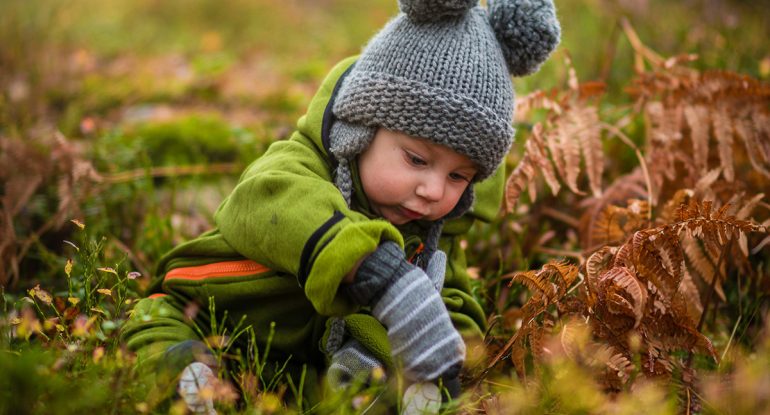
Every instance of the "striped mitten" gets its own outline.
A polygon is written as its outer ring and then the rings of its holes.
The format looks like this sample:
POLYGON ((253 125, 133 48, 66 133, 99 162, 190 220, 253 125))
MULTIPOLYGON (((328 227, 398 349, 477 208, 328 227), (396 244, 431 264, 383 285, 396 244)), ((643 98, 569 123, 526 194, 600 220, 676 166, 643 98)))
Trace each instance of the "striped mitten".
POLYGON ((332 355, 331 364, 327 371, 327 380, 333 390, 338 390, 346 388, 355 382, 367 383, 371 381, 372 374, 375 369, 379 368, 383 376, 381 380, 385 381, 383 365, 363 346, 356 339, 349 339, 332 355))
POLYGON ((447 262, 447 256, 445 252, 437 249, 433 254, 428 262, 426 269, 426 273, 430 279, 435 289, 440 293, 444 284, 447 262))
POLYGON ((373 253, 363 261, 357 272, 355 282, 346 287, 348 294, 360 304, 370 306, 374 317, 387 328, 393 356, 402 362, 406 378, 411 381, 430 381, 442 377, 455 377, 464 362, 465 348, 463 340, 453 326, 446 308, 432 281, 424 271, 407 262, 403 250, 394 242, 385 242, 373 253))

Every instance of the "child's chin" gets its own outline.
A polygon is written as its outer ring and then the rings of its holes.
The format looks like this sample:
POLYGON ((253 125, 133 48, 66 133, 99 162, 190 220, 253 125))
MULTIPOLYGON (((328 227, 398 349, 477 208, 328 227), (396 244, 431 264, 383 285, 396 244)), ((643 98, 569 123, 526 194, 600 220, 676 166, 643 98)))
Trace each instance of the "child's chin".
POLYGON ((413 221, 412 219, 404 217, 399 215, 390 214, 388 215, 383 215, 383 218, 392 224, 396 226, 398 226, 406 224, 413 221))

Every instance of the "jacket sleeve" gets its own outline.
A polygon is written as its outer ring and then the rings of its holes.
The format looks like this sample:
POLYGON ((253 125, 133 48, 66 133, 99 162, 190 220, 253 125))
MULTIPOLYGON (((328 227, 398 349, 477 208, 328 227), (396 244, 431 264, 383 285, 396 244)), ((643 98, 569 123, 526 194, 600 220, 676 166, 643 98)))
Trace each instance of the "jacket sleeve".
POLYGON ((131 311, 130 316, 121 329, 121 338, 125 343, 128 349, 137 354, 137 368, 142 372, 155 372, 163 360, 163 356, 169 347, 188 340, 202 340, 190 324, 190 319, 184 313, 176 302, 170 296, 160 296, 156 298, 151 297, 140 300, 131 311))
POLYGON ((290 140, 273 143, 264 155, 247 168, 234 190, 223 202, 215 214, 215 222, 226 242, 243 255, 273 269, 297 276, 298 282, 318 313, 324 315, 344 315, 356 310, 357 306, 342 294, 338 295, 338 287, 345 275, 361 257, 375 250, 382 240, 391 240, 403 246, 403 238, 394 226, 383 220, 373 220, 348 208, 342 196, 332 182, 329 166, 313 142, 297 131, 290 140))

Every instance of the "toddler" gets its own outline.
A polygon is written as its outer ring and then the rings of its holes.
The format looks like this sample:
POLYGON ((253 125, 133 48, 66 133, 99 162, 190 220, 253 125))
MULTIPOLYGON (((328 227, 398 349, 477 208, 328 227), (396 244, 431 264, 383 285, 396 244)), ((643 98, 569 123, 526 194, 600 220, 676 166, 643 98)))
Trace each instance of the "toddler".
POLYGON ((273 143, 265 154, 250 165, 214 215, 216 228, 170 251, 161 261, 150 296, 138 302, 122 333, 129 348, 137 353, 139 368, 157 374, 168 373, 192 411, 213 413, 213 405, 196 392, 216 368, 201 340, 214 319, 231 328, 236 321, 252 327, 261 350, 270 347, 269 361, 286 364, 284 373, 296 382, 305 374, 304 396, 311 404, 323 398, 323 379, 333 391, 370 380, 373 371, 391 379, 397 371, 435 402, 438 383, 453 397, 459 392, 458 376, 465 357, 465 338, 482 336, 486 315, 471 294, 465 259, 459 240, 476 219, 489 220, 497 213, 502 195, 504 169, 500 168, 513 140, 514 95, 510 77, 533 73, 559 43, 560 31, 551 0, 490 0, 486 9, 475 0, 399 0, 401 12, 370 40, 360 56, 342 60, 327 76, 290 139, 273 143), (209 314, 211 300, 217 315, 209 314))

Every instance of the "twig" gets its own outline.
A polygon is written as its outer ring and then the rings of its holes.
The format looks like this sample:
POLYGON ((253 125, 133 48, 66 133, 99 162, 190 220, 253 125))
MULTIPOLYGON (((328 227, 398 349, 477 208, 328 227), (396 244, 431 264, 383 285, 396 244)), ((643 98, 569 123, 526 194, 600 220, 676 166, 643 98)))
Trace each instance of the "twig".
POLYGON ((647 189, 647 200, 650 207, 648 211, 648 221, 651 221, 652 217, 652 209, 653 204, 652 199, 652 187, 649 173, 646 162, 641 152, 631 139, 627 136, 618 128, 608 123, 601 123, 602 127, 620 139, 627 145, 633 149, 639 161, 647 189))
POLYGON ((561 221, 574 228, 579 228, 580 224, 579 220, 576 219, 571 216, 550 207, 545 206, 540 209, 544 215, 561 221))
POLYGON ((580 252, 576 252, 545 247, 534 247, 533 251, 555 256, 559 256, 570 257, 578 259, 582 263, 583 261, 583 256, 580 252))
POLYGON ((109 175, 105 175, 103 183, 108 184, 114 184, 128 182, 143 178, 151 177, 155 178, 162 177, 175 177, 189 175, 212 174, 228 174, 240 171, 244 167, 239 163, 216 163, 212 164, 203 164, 184 166, 163 166, 146 169, 139 169, 116 173, 109 175))
POLYGON ((733 241, 733 238, 730 238, 725 245, 725 246, 720 255, 715 268, 715 274, 711 282, 709 292, 703 307, 703 311, 700 317, 699 322, 696 328, 697 331, 700 332, 705 321, 705 317, 708 311, 713 295, 715 291, 715 287, 717 280, 724 279, 721 272, 721 266, 726 256, 727 251, 731 249, 733 241))
POLYGON ((640 73, 644 72, 644 66, 642 58, 645 58, 653 64, 657 66, 661 66, 665 60, 658 54, 644 45, 626 17, 622 17, 620 23, 632 47, 635 51, 635 63, 637 71, 640 73))

